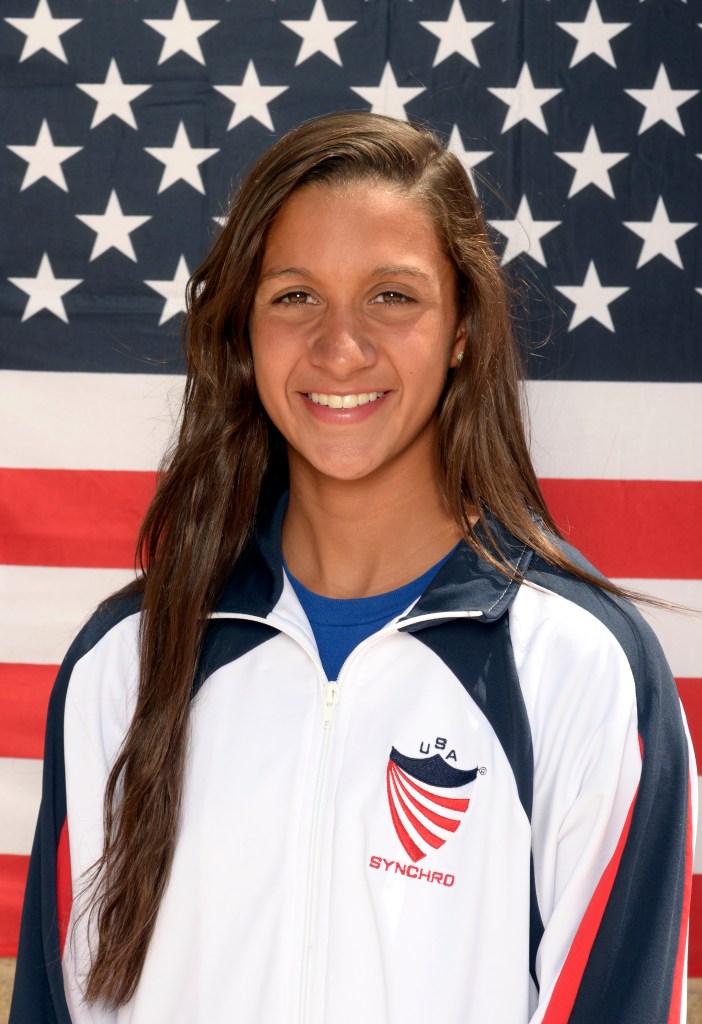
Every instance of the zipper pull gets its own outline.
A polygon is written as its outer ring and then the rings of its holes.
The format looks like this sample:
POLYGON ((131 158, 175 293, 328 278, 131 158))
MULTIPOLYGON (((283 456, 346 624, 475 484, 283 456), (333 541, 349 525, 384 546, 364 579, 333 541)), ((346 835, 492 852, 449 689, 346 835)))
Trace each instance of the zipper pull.
POLYGON ((340 687, 338 682, 327 682, 324 686, 324 714, 323 721, 325 730, 330 728, 333 717, 334 709, 338 702, 339 698, 339 691, 340 687))

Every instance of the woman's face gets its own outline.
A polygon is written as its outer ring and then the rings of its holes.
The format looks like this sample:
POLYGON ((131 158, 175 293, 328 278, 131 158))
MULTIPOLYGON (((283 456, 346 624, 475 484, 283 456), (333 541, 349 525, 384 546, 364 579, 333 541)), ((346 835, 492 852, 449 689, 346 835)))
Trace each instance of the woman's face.
POLYGON ((413 474, 436 459, 434 439, 437 405, 449 371, 465 341, 462 325, 457 328, 456 278, 429 215, 418 201, 385 186, 360 182, 349 186, 311 185, 298 190, 286 203, 269 231, 260 276, 249 324, 257 389, 264 408, 287 442, 292 482, 298 464, 337 480, 359 480, 392 465, 413 474))

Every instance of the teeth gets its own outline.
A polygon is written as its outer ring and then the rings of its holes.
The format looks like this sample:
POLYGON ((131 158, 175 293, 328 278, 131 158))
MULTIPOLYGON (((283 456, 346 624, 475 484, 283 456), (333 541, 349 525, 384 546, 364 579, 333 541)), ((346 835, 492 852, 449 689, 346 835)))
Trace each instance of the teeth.
POLYGON ((335 409, 349 409, 375 401, 384 395, 384 392, 379 392, 375 392, 344 395, 317 393, 308 393, 307 396, 313 403, 335 409))

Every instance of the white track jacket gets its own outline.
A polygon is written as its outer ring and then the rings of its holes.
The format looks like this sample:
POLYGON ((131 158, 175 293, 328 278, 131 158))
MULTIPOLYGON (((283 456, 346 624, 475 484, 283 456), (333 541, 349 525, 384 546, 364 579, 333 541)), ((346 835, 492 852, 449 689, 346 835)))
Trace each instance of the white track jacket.
POLYGON ((685 1018, 685 966, 696 786, 694 763, 673 679, 652 633, 634 607, 553 568, 507 535, 502 538, 530 585, 511 583, 462 544, 413 607, 353 650, 335 681, 325 679, 309 624, 281 567, 279 510, 236 569, 211 620, 193 693, 184 803, 173 867, 135 997, 116 1011, 83 1003, 80 986, 88 963, 86 920, 75 913, 82 875, 101 854, 103 789, 132 714, 137 678, 138 599, 112 599, 84 626, 57 677, 48 719, 43 798, 25 902, 11 1024, 604 1024, 682 1024, 685 1018))

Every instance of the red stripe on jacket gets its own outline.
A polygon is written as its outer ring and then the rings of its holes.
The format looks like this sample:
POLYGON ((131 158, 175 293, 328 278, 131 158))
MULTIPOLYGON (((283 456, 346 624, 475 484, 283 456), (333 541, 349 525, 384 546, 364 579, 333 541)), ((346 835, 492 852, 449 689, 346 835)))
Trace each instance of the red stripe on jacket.
POLYGON ((57 904, 57 912, 59 936, 60 955, 63 955, 72 907, 72 883, 70 853, 67 821, 64 821, 59 840, 57 851, 56 880, 57 904))
POLYGON ((634 809, 638 793, 637 787, 615 850, 603 873, 584 914, 556 983, 547 1009, 543 1019, 543 1024, 566 1024, 570 1017, 581 981, 613 886, 630 829, 634 809))
POLYGON ((688 802, 686 836, 685 879, 684 886, 682 911, 677 953, 668 1024, 681 1024, 682 990, 684 980, 683 973, 684 969, 692 886, 693 849, 691 786, 694 780, 689 780, 688 787, 688 802))

